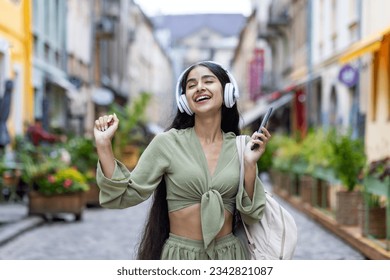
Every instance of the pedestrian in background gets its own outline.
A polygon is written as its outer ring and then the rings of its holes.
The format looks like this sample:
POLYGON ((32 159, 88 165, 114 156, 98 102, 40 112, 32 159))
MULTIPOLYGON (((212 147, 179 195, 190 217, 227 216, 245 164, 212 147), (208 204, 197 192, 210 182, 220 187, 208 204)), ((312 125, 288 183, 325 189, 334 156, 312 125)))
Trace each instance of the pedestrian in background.
POLYGON ((36 118, 34 124, 30 125, 27 130, 27 134, 29 139, 33 144, 33 145, 38 146, 41 144, 48 143, 61 142, 65 142, 67 138, 65 135, 58 135, 50 133, 45 130, 42 125, 42 121, 40 118, 36 118))
POLYGON ((236 136, 240 134, 239 125, 239 115, 236 102, 238 95, 237 83, 229 72, 215 62, 206 61, 193 64, 181 74, 178 80, 176 91, 178 110, 170 128, 153 139, 142 155, 135 169, 131 172, 113 156, 111 141, 120 122, 116 115, 105 115, 95 121, 94 132, 99 159, 97 170, 97 182, 100 189, 100 201, 102 206, 109 208, 124 208, 136 205, 146 200, 154 193, 154 198, 138 253, 138 259, 248 259, 240 240, 234 235, 235 212, 239 211, 247 224, 258 222, 262 216, 265 204, 265 195, 262 183, 257 176, 257 162, 265 150, 266 144, 271 136, 265 127, 262 133, 255 132, 248 140, 245 151, 245 174, 244 187, 239 191, 239 175, 240 165, 237 154, 236 143, 236 136), (253 144, 258 144, 259 148, 251 150, 253 144))

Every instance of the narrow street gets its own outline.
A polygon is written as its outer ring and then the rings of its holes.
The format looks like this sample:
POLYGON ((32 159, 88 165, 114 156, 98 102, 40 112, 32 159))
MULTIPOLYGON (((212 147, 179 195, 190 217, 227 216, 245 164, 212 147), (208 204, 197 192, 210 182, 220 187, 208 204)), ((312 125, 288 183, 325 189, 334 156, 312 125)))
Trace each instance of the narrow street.
MULTIPOLYGON (((135 207, 122 210, 113 210, 98 208, 87 208, 84 213, 82 222, 74 222, 65 216, 64 221, 55 221, 36 228, 21 235, 0 247, 0 259, 17 260, 65 260, 69 259, 76 260, 115 260, 134 259, 137 245, 148 210, 149 201, 135 207)), ((299 260, 354 260, 365 259, 365 257, 328 231, 282 201, 284 207, 290 211, 295 218, 299 233, 298 242, 294 259, 299 260)), ((268 188, 267 177, 261 177, 268 188)))
POLYGON ((41 260, 45 259, 50 260, 89 260, 108 259, 106 260, 134 259, 135 248, 145 219, 148 208, 148 203, 144 203, 134 207, 122 210, 114 210, 99 208, 88 208, 84 210, 82 222, 74 222, 72 216, 64 216, 64 221, 54 221, 43 225, 25 233, 17 237, 0 248, 0 259, 17 260, 23 259, 28 260, 41 260))

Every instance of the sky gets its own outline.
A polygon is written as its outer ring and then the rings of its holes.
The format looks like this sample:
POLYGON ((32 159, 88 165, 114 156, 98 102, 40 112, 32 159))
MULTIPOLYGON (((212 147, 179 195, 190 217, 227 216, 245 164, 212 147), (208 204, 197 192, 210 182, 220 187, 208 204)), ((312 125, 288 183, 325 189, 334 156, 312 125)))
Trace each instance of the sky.
POLYGON ((160 13, 163 14, 178 14, 201 13, 241 13, 245 15, 245 16, 249 16, 251 12, 250 0, 134 0, 142 9, 147 16, 154 16, 160 13))

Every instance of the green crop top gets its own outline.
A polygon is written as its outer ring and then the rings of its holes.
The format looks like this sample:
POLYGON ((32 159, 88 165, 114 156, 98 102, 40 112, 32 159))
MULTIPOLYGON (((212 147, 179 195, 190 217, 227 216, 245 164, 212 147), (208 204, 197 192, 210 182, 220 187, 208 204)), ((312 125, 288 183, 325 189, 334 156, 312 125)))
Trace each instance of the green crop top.
POLYGON ((205 156, 199 140, 193 128, 179 130, 173 129, 156 136, 145 150, 140 158, 136 167, 130 172, 121 162, 117 161, 112 178, 107 178, 103 175, 99 162, 97 169, 97 183, 100 189, 100 202, 103 207, 112 208, 124 208, 136 205, 148 199, 163 177, 166 183, 168 211, 172 212, 199 203, 201 204, 201 222, 204 245, 207 250, 212 250, 214 240, 224 223, 224 208, 232 214, 235 207, 240 211, 245 222, 251 224, 261 219, 265 203, 265 195, 261 180, 256 178, 253 200, 251 201, 244 189, 237 193, 239 181, 239 163, 236 146, 235 133, 223 133, 223 145, 214 174, 210 174, 205 156))

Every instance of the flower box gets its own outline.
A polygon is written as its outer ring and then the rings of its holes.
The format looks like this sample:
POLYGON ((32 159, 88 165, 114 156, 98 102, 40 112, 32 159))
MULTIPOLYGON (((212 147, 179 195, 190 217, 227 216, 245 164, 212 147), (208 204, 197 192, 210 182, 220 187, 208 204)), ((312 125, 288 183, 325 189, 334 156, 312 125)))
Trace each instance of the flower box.
POLYGON ((62 194, 44 195, 36 191, 31 191, 28 196, 29 200, 28 207, 28 211, 29 215, 41 215, 45 217, 45 219, 47 215, 53 215, 63 213, 67 213, 74 214, 76 222, 82 220, 82 215, 85 205, 84 192, 79 192, 62 194))

